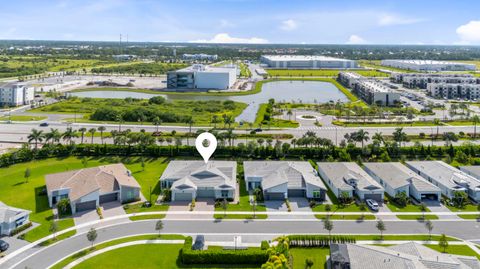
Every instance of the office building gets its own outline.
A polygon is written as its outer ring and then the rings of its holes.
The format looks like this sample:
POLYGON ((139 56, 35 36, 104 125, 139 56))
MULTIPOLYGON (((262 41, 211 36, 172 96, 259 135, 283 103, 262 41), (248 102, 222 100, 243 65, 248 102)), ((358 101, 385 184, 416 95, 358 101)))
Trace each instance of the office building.
POLYGON ((34 99, 34 88, 21 83, 9 83, 0 87, 0 106, 14 106, 27 105, 32 103, 34 99))
POLYGON ((353 60, 343 59, 324 56, 320 56, 296 55, 263 55, 260 59, 262 63, 270 68, 285 69, 342 69, 357 68, 359 67, 357 62, 353 60))
POLYGON ((388 60, 382 60, 381 63, 383 66, 387 66, 402 69, 418 71, 431 71, 435 72, 442 71, 476 71, 476 64, 470 64, 464 63, 443 61, 427 60, 406 60, 390 59, 388 60))
POLYGON ((196 64, 189 67, 175 71, 171 71, 167 73, 167 87, 170 89, 202 89, 225 90, 231 88, 234 84, 237 78, 237 69, 235 66, 229 67, 214 67, 200 64, 196 64))

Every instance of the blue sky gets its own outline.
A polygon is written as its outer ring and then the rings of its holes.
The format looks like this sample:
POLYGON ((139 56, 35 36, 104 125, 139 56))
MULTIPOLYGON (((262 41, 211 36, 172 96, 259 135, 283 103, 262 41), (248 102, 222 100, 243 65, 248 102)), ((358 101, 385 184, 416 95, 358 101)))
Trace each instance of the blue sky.
POLYGON ((379 1, 349 0, 175 0, 46 0, 42 1, 26 0, 0 0, 0 39, 84 40, 107 41, 118 40, 120 32, 133 41, 192 41, 230 43, 284 43, 331 44, 461 44, 480 45, 480 1, 466 0, 447 1, 443 0, 387 0, 379 1))

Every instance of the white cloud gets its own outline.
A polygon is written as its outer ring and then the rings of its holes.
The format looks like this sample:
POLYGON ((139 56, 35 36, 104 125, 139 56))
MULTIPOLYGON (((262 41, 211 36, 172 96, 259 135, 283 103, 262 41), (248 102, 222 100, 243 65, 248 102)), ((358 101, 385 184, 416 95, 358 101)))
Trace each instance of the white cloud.
POLYGON ((235 25, 229 21, 225 19, 221 19, 220 22, 220 27, 223 28, 232 27, 235 25))
POLYGON ((378 21, 378 25, 382 26, 401 25, 405 25, 417 23, 423 21, 422 19, 416 18, 410 18, 396 15, 392 14, 383 14, 379 16, 378 21))
POLYGON ((353 34, 354 35, 351 35, 346 43, 349 44, 363 44, 367 43, 366 40, 361 37, 357 35, 353 34))
POLYGON ((227 33, 220 33, 215 35, 212 39, 208 40, 204 39, 200 40, 189 41, 195 43, 239 43, 258 44, 263 44, 268 43, 268 40, 261 38, 256 37, 246 38, 233 37, 231 36, 227 33))
POLYGON ((282 21, 280 28, 282 30, 286 31, 290 31, 294 30, 298 27, 297 22, 292 19, 290 19, 282 21))
POLYGON ((460 39, 459 44, 463 44, 480 43, 480 21, 471 21, 466 24, 459 26, 456 30, 456 32, 460 39))

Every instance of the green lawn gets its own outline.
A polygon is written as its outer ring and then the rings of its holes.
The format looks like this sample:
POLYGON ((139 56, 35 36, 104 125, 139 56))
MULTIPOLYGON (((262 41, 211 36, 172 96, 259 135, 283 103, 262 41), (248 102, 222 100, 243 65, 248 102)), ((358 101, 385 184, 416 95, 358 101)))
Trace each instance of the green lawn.
POLYGON ((396 217, 402 220, 415 220, 419 221, 424 220, 437 220, 439 219, 438 216, 434 215, 424 215, 426 216, 420 215, 396 215, 396 217))
MULTIPOLYGON (((354 220, 358 221, 367 220, 375 220, 376 218, 374 215, 368 214, 363 215, 359 214, 350 215, 338 214, 334 214, 329 216, 329 218, 332 220, 354 220)), ((322 220, 326 218, 326 215, 320 214, 316 214, 315 217, 322 220)))
MULTIPOLYGON (((410 204, 405 205, 407 206, 402 206, 396 203, 395 202, 392 197, 391 197, 387 194, 384 196, 388 199, 388 203, 386 203, 387 207, 393 212, 422 212, 419 206, 418 205, 410 204)), ((425 212, 430 212, 430 211, 427 207, 425 212)))
MULTIPOLYGON (((480 255, 478 254, 467 245, 451 245, 446 248, 446 253, 457 255, 469 256, 473 256, 480 260, 480 255)), ((443 248, 442 248, 437 245, 429 244, 424 245, 439 252, 443 252, 443 248)))
POLYGON ((214 216, 215 219, 267 219, 267 214, 255 214, 255 218, 253 217, 253 213, 251 214, 231 214, 227 213, 225 216, 223 213, 215 213, 214 216))
POLYGON ((326 256, 330 254, 329 252, 329 248, 291 248, 289 251, 293 260, 293 269, 305 269, 305 261, 307 258, 312 260, 313 264, 312 269, 322 269, 326 268, 326 256))
POLYGON ((459 208, 445 204, 446 207, 453 212, 474 212, 478 211, 477 206, 472 204, 469 204, 462 208, 459 208))
POLYGON ((73 230, 59 235, 54 239, 49 239, 39 244, 41 246, 47 246, 54 243, 70 237, 76 234, 76 230, 73 230))
POLYGON ((75 269, 88 268, 159 268, 238 268, 257 268, 260 266, 250 265, 246 266, 212 265, 199 265, 195 266, 183 265, 178 259, 179 252, 183 245, 175 244, 170 245, 164 244, 147 244, 124 247, 110 251, 91 258, 74 267, 75 269), (151 255, 146 255, 148 253, 151 255))
MULTIPOLYGON (((364 210, 361 210, 359 206, 354 203, 352 203, 352 204, 344 206, 337 204, 335 204, 331 205, 331 210, 330 212, 369 212, 368 209, 364 210)), ((326 204, 319 204, 321 205, 317 205, 314 207, 312 209, 313 212, 327 212, 325 209, 326 204)))
POLYGON ((167 204, 162 204, 160 205, 154 204, 150 207, 142 207, 143 203, 136 203, 138 204, 127 205, 129 206, 124 206, 125 211, 127 214, 145 212, 151 212, 164 211, 168 211, 169 205, 167 204))
POLYGON ((5 121, 9 120, 14 121, 38 121, 43 120, 48 118, 45 116, 35 116, 17 115, 13 115, 11 116, 6 116, 0 117, 0 121, 5 121))
MULTIPOLYGON (((439 235, 432 235, 430 240, 430 236, 427 234, 423 235, 384 235, 383 241, 384 240, 399 241, 408 241, 406 240, 415 241, 426 241, 428 240, 437 241, 439 240, 441 236, 439 235)), ((380 235, 378 234, 376 235, 352 235, 357 241, 368 240, 380 240, 380 235)), ((447 240, 450 241, 460 241, 452 237, 447 236, 447 240)), ((388 231, 388 226, 387 229, 388 231)))
MULTIPOLYGON (((250 205, 248 190, 247 192, 245 182, 243 178, 242 177, 239 181, 240 194, 239 201, 237 204, 233 203, 229 203, 227 207, 227 211, 253 211, 252 207, 251 203, 250 205)), ((256 209, 256 211, 262 212, 266 211, 266 207, 265 206, 261 204, 257 204, 256 209)), ((214 210, 218 212, 223 211, 223 207, 216 207, 214 210)))
POLYGON ((156 214, 152 215, 148 215, 134 216, 128 218, 133 221, 144 220, 161 219, 162 219, 167 215, 165 214, 156 214))
MULTIPOLYGON (((24 239, 30 242, 33 242, 38 240, 46 236, 51 234, 49 230, 51 225, 51 221, 46 223, 40 223, 41 225, 31 230, 25 234, 24 239)), ((74 221, 72 218, 65 218, 67 219, 62 219, 57 221, 58 232, 59 231, 75 226, 74 221)), ((75 234, 75 232, 69 236, 63 235, 63 239, 71 236, 75 234)), ((62 238, 62 237, 58 236, 60 237, 56 239, 62 238)), ((65 234, 72 233, 70 232, 69 232, 65 234)))
POLYGON ((363 76, 372 77, 386 77, 389 75, 386 73, 373 70, 343 70, 321 69, 310 70, 300 69, 268 69, 267 71, 270 76, 290 77, 313 77, 317 76, 322 77, 336 77, 341 72, 347 71, 357 73, 363 76))
POLYGON ((480 215, 478 214, 458 214, 459 217, 464 219, 471 220, 475 220, 480 219, 480 215))

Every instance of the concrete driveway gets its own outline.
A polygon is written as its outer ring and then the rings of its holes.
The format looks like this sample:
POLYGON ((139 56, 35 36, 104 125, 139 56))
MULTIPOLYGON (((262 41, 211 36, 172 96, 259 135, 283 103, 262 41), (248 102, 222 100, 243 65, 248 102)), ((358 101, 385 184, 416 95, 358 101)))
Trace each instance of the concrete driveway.
MULTIPOLYGON (((96 211, 97 210, 86 210, 88 211, 84 211, 78 212, 72 215, 72 217, 76 226, 87 223, 93 221, 99 220, 100 219, 96 211)), ((82 232, 87 231, 91 228, 89 227, 85 227, 77 229, 77 233, 81 233, 82 232)))
MULTIPOLYGON (((428 209, 432 212, 451 212, 446 206, 441 203, 437 201, 423 201, 426 205, 428 209)), ((461 218, 455 215, 438 215, 439 219, 461 219, 461 218)))
MULTIPOLYGON (((124 215, 126 214, 121 203, 117 201, 112 202, 101 204, 100 206, 102 210, 102 214, 105 219, 111 217, 124 215)), ((87 211, 78 212, 72 216, 76 225, 79 225, 93 221, 99 220, 100 218, 95 210, 89 210, 87 211)), ((96 228, 113 224, 125 223, 131 221, 127 218, 120 218, 122 219, 117 219, 104 222, 94 225, 96 228)), ((76 230, 79 232, 87 231, 92 227, 84 227, 76 230)))
MULTIPOLYGON (((393 212, 388 207, 386 203, 381 203, 383 204, 379 204, 379 208, 378 212, 393 212)), ((384 215, 382 216, 375 216, 379 219, 386 220, 397 220, 398 218, 394 215, 384 215)))
POLYGON ((8 254, 25 246, 31 243, 25 240, 17 239, 18 235, 15 236, 11 237, 6 236, 0 237, 0 240, 2 240, 6 242, 10 245, 8 249, 4 252, 2 253, 7 254, 8 254))
MULTIPOLYGON (((289 198, 290 207, 292 212, 311 212, 311 208, 310 208, 308 200, 305 198, 298 197, 289 198)), ((288 212, 287 204, 283 201, 270 200, 264 202, 267 210, 267 212, 288 212)), ((292 216, 286 215, 270 215, 268 219, 287 219, 298 218, 298 216, 290 215, 292 216)), ((308 216, 301 216, 304 218, 314 219, 316 218, 312 215, 308 216)))
POLYGON ((195 207, 193 211, 192 210, 190 214, 190 203, 192 202, 186 201, 181 201, 171 202, 169 208, 166 215, 166 219, 177 219, 181 218, 188 219, 211 219, 213 216, 215 208, 215 201, 212 199, 197 199, 195 203, 195 207), (174 212, 177 211, 184 211, 189 212, 184 214, 168 214, 168 212, 174 212), (194 214, 200 211, 204 211, 211 212, 211 214, 194 214))

